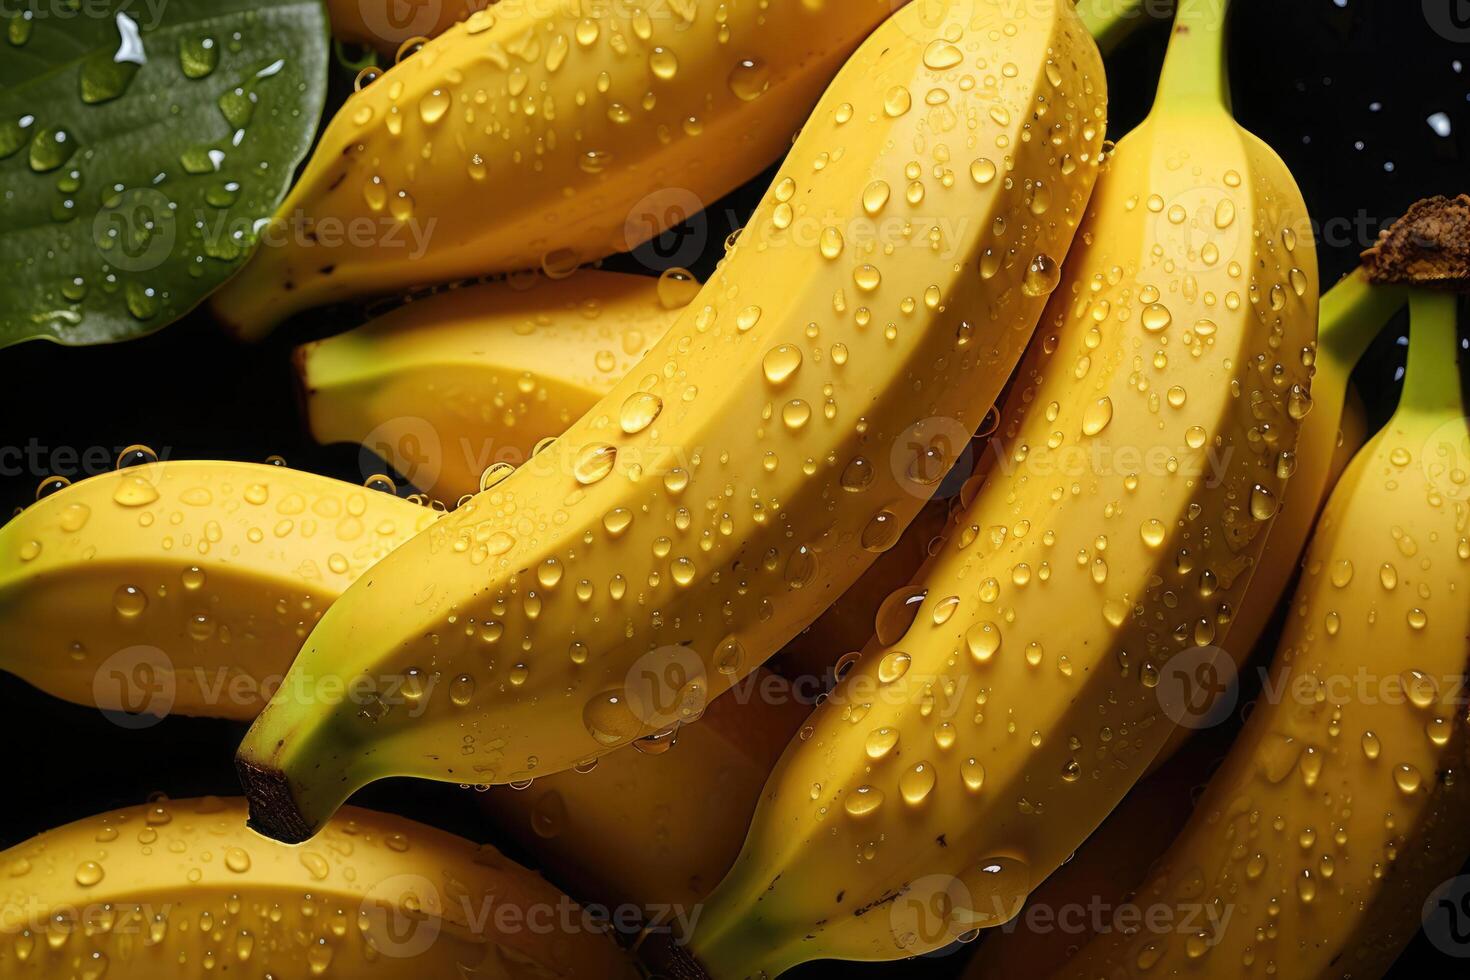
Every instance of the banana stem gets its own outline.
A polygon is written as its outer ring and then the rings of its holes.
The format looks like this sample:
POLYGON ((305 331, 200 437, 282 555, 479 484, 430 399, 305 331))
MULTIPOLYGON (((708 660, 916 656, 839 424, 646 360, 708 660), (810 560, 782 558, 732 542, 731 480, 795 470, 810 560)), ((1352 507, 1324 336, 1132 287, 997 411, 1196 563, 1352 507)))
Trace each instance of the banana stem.
POLYGON ((1377 286, 1370 284, 1362 268, 1352 271, 1321 297, 1318 351, 1318 364, 1328 359, 1340 367, 1344 376, 1349 374, 1366 353, 1372 342, 1407 300, 1407 289, 1395 286, 1377 286))
POLYGON ((1226 50, 1226 29, 1230 0, 1178 0, 1173 31, 1156 97, 1155 107, 1166 102, 1178 106, 1193 104, 1229 112, 1231 108, 1226 50))
POLYGON ((1078 14, 1104 54, 1110 54, 1119 43, 1148 21, 1153 12, 1144 8, 1154 4, 1158 0, 1077 0, 1076 7, 1078 14))
POLYGON ((1459 345, 1458 328, 1458 297, 1452 293, 1412 290, 1409 295, 1411 316, 1408 361, 1399 411, 1431 416, 1464 415, 1464 408, 1458 365, 1459 345))

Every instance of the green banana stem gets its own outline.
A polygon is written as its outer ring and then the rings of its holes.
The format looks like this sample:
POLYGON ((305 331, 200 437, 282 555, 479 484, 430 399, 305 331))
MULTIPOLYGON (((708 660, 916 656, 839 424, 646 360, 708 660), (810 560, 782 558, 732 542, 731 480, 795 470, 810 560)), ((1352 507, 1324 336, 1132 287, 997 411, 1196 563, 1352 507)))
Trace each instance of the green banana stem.
POLYGON ((1129 35, 1149 20, 1149 12, 1143 9, 1150 0, 1077 0, 1076 7, 1078 14, 1096 41, 1101 52, 1108 55, 1129 35))
POLYGON ((1196 105, 1205 108, 1217 108, 1229 114, 1231 107, 1226 50, 1226 29, 1230 0, 1178 0, 1173 30, 1156 97, 1155 107, 1166 102, 1172 106, 1196 105))
POLYGON ((1350 373, 1388 322, 1405 305, 1409 292, 1402 287, 1370 285, 1363 269, 1357 268, 1321 296, 1319 335, 1317 354, 1319 366, 1327 359, 1338 366, 1344 376, 1350 373))
POLYGON ((1465 414, 1458 363, 1460 348, 1458 333, 1458 298, 1455 294, 1418 289, 1410 291, 1410 337, 1407 367, 1398 411, 1428 416, 1461 416, 1465 414))

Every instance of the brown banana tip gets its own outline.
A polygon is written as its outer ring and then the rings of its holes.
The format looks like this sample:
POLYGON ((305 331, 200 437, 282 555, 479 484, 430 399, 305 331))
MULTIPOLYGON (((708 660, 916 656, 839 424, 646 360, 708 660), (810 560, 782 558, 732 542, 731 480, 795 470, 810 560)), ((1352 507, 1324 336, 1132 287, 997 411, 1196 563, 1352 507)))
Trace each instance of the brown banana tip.
POLYGON ((285 775, 280 770, 260 766, 238 757, 236 763, 237 774, 248 801, 248 827, 265 836, 287 844, 300 844, 310 839, 314 832, 296 804, 285 775))
POLYGON ((1404 216, 1380 232, 1378 241, 1362 254, 1363 267, 1370 282, 1377 285, 1402 285, 1470 293, 1470 195, 1462 194, 1453 198, 1438 196, 1423 199, 1412 205, 1404 216))
POLYGON ((666 932, 649 935, 638 948, 639 959, 653 977, 669 980, 709 980, 709 975, 683 943, 683 938, 666 932))

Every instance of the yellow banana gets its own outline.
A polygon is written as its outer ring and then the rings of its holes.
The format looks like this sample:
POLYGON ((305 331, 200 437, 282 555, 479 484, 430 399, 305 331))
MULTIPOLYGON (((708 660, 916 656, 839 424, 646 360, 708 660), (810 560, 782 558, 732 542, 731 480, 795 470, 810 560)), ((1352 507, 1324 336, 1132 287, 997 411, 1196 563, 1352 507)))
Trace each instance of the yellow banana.
POLYGON ((534 857, 536 866, 575 897, 605 905, 636 907, 655 919, 662 913, 686 917, 698 914, 700 902, 734 862, 765 778, 810 709, 788 683, 759 670, 731 691, 714 701, 697 723, 681 727, 676 735, 650 746, 627 747, 604 757, 588 772, 566 772, 538 778, 527 788, 496 787, 482 797, 494 825, 534 857))
POLYGON ((651 7, 592 4, 582 0, 521 1, 476 11, 350 98, 328 126, 305 172, 277 213, 252 261, 215 297, 215 310, 243 336, 259 337, 284 318, 306 308, 431 282, 540 268, 561 276, 577 265, 636 248, 757 175, 779 157, 844 58, 894 9, 892 0, 677 0, 651 7))
POLYGON ((364 443, 417 486, 446 502, 479 491, 482 474, 495 463, 520 465, 542 439, 560 434, 619 382, 667 330, 699 285, 685 274, 659 279, 589 270, 555 284, 542 276, 500 281, 443 292, 399 308, 359 329, 297 348, 296 362, 313 436, 321 443, 364 443))
POLYGON ((1426 898, 1470 856, 1466 721, 1462 693, 1470 651, 1470 437, 1457 371, 1456 298, 1419 292, 1412 296, 1410 363, 1400 407, 1386 428, 1353 463, 1322 516, 1266 689, 1191 819, 1140 891, 1139 902, 1202 910, 1191 929, 1098 936, 1059 975, 1078 978, 1150 976, 1381 977, 1419 926, 1426 898))
MULTIPOLYGON (((1102 927, 1117 927, 1133 914, 1132 893, 1194 810, 1196 791, 1229 747, 1229 726, 1195 734, 1180 726, 1154 765, 1158 769, 1129 793, 1079 851, 1026 899, 1026 908, 1001 929, 989 930, 969 964, 966 980, 1005 980, 1018 976, 1048 977, 1102 927)), ((1323 496, 1330 492, 1369 437, 1365 407, 1355 388, 1349 390, 1323 496)), ((1322 329, 1313 391, 1329 392, 1329 358, 1345 356, 1341 296, 1332 300, 1338 285, 1322 297, 1322 329)), ((1298 502, 1311 482, 1300 480, 1305 471, 1300 466, 1282 498, 1282 509, 1265 547, 1295 532, 1282 525, 1302 519, 1298 502)), ((1306 461, 1314 451, 1310 444, 1328 433, 1322 421, 1333 412, 1329 398, 1322 399, 1302 427, 1297 456, 1306 461)), ((1246 605, 1256 593, 1274 609, 1274 597, 1256 584, 1267 575, 1264 566, 1247 587, 1246 605)), ((1321 506, 1310 507, 1314 521, 1321 506)), ((1232 643, 1232 649, 1245 649, 1245 645, 1232 643)))
MULTIPOLYGON (((38 501, 0 530, 0 666, 55 696, 114 712, 125 726, 172 714, 251 720, 268 700, 314 622, 370 565, 438 517, 434 511, 387 494, 276 466, 220 462, 168 461, 95 477, 38 501)), ((763 780, 807 709, 785 688, 762 676, 714 704, 699 723, 681 729, 677 747, 654 758, 632 748, 608 756, 593 773, 546 777, 524 793, 502 790, 490 795, 490 812, 526 843, 587 897, 611 904, 692 906, 734 859, 763 780), (565 814, 554 834, 545 817, 558 808, 548 797, 559 797, 565 814)), ((312 679, 311 693, 351 700, 352 693, 327 676, 312 679)), ((670 739, 646 749, 668 749, 670 739)))
POLYGON ((385 493, 277 466, 225 462, 163 461, 92 477, 34 503, 0 530, 0 667, 57 697, 114 711, 251 719, 262 709, 318 618, 346 586, 377 560, 433 523, 438 513, 385 493))
POLYGON ((102 814, 47 831, 0 854, 6 873, 0 901, 0 974, 8 978, 87 978, 91 980, 145 980, 166 976, 385 978, 463 977, 633 979, 640 974, 604 929, 555 888, 492 849, 402 818, 355 809, 344 811, 328 828, 321 846, 297 850, 261 838, 246 830, 243 800, 207 799, 155 802, 102 814))
MULTIPOLYGON (((968 978, 1001 980, 1022 972, 1047 977, 1100 928, 1133 912, 1127 903, 1131 893, 1188 818, 1194 804, 1193 790, 1228 748, 1229 726, 1201 735, 1181 726, 1156 761, 1156 771, 1132 791, 1074 856, 1031 894, 1021 915, 1002 928, 988 932, 967 973, 968 978)), ((1283 542, 1305 543, 1306 533, 1295 524, 1313 525, 1328 494, 1367 440, 1365 410, 1355 390, 1346 387, 1355 361, 1407 296, 1397 288, 1367 288, 1357 271, 1322 297, 1313 386, 1314 408, 1301 427, 1297 453, 1300 462, 1288 484, 1265 550, 1294 570, 1299 564, 1299 554, 1285 553, 1283 542), (1327 460, 1326 481, 1313 480, 1311 472, 1327 460), (1317 500, 1305 499, 1319 487, 1317 500), (1335 405, 1342 405, 1340 421, 1335 414, 1335 405)), ((1285 579, 1262 559, 1263 566, 1248 585, 1244 607, 1256 597, 1272 611, 1279 605, 1279 595, 1260 583, 1285 579)), ((1236 640, 1244 612, 1231 627, 1230 646, 1244 664, 1257 644, 1236 640)))
POLYGON ((907 606, 910 626, 874 643, 810 720, 811 736, 790 746, 767 785, 741 857, 710 897, 686 951, 715 979, 772 975, 814 958, 893 960, 939 948, 978 927, 997 925, 1096 828, 1156 756, 1175 721, 1154 686, 1161 670, 1224 636, 1275 514, 1305 399, 1318 302, 1314 251, 1300 194, 1280 158, 1230 119, 1224 94, 1223 6, 1211 0, 1182 0, 1154 111, 1111 155, 1075 249, 1003 414, 992 462, 942 547, 914 582, 924 601, 907 606))
POLYGON ((1104 82, 1096 50, 1067 2, 1028 3, 1012 17, 956 0, 932 24, 911 4, 885 23, 838 76, 728 258, 644 363, 534 460, 395 553, 326 615, 293 667, 397 684, 402 677, 444 679, 435 697, 358 713, 281 698, 265 708, 237 757, 260 829, 283 840, 305 839, 359 786, 395 773, 479 784, 511 782, 572 767, 697 715, 705 702, 770 657, 895 542, 946 469, 945 454, 979 424, 1028 340, 1092 186, 1104 112, 1104 82))

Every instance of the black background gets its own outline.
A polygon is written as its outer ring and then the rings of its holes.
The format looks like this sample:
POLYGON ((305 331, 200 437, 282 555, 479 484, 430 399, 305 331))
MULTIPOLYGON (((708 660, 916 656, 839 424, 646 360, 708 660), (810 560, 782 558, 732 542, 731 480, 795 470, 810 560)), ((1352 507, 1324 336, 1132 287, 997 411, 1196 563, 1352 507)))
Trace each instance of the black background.
MULTIPOLYGON (((1237 117, 1283 156, 1300 182, 1314 218, 1328 231, 1319 243, 1324 288, 1353 266, 1378 229, 1421 196, 1470 190, 1466 161, 1470 122, 1470 3, 1460 0, 1246 0, 1237 0, 1232 23, 1231 65, 1237 117), (1426 120, 1440 111, 1451 119, 1451 136, 1437 136, 1426 120)), ((65 349, 41 342, 0 351, 0 447, 106 448, 109 456, 130 443, 145 443, 174 457, 257 460, 280 453, 295 466, 357 481, 363 479, 356 449, 315 447, 301 427, 288 364, 290 343, 353 326, 361 317, 353 311, 328 311, 301 318, 269 343, 244 349, 225 338, 202 311, 150 338, 109 348, 65 349)), ((0 817, 0 848, 84 815, 140 802, 153 791, 176 797, 238 793, 230 759, 243 728, 227 722, 172 717, 145 731, 123 731, 92 710, 62 703, 0 674, 0 742, 15 749, 0 817)), ((420 818, 475 839, 485 836, 473 793, 451 785, 391 780, 365 790, 355 802, 420 818)), ((1109 60, 1112 133, 1121 135, 1147 112, 1168 34, 1160 23, 1130 38, 1109 60)), ((1396 372, 1402 362, 1401 329, 1383 337, 1359 372, 1358 382, 1376 422, 1385 417, 1397 397, 1396 372)), ((716 207, 687 232, 705 237, 704 256, 694 271, 707 276, 726 236, 746 216, 769 181, 764 177, 716 207)), ((963 965, 966 952, 919 961, 878 966, 812 964, 790 975, 951 976, 963 965)), ((1421 936, 1401 960, 1393 975, 1463 973, 1464 965, 1437 953, 1421 936)), ((49 469, 0 476, 0 508, 25 506, 49 469)), ((609 266, 646 272, 657 256, 645 249, 642 263, 621 257, 609 266)))

